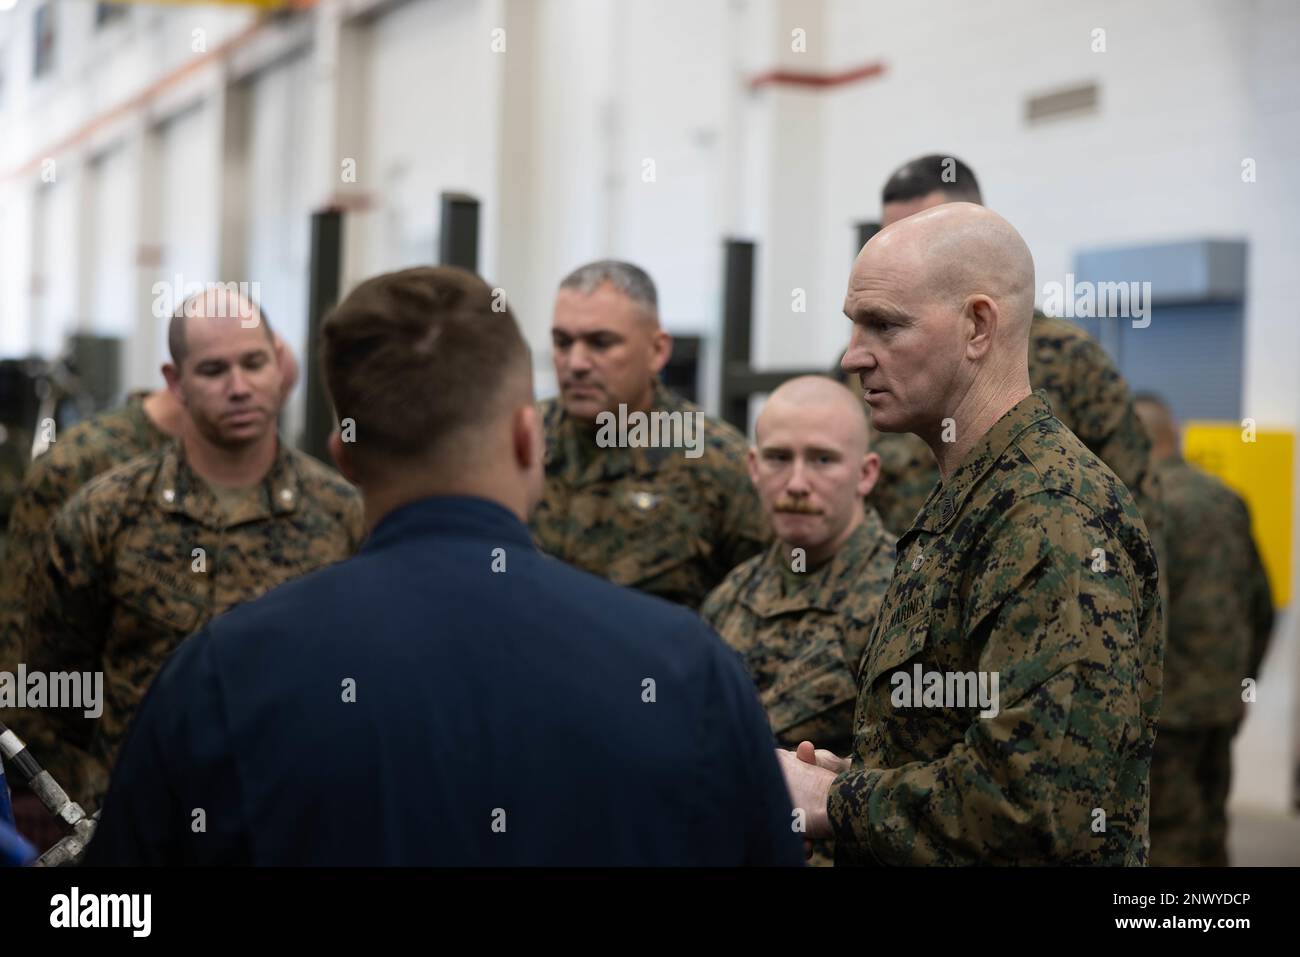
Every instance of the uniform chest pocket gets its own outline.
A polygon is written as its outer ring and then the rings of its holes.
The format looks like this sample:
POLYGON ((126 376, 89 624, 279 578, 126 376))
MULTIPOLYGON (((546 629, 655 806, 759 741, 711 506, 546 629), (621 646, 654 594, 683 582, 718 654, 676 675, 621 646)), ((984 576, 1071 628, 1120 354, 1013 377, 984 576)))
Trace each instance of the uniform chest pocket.
POLYGON ((667 575, 687 573, 706 548, 702 526, 685 510, 665 496, 632 492, 623 494, 628 501, 615 522, 617 534, 611 535, 607 577, 616 583, 631 586, 642 585, 667 575))
MULTIPOLYGON (((148 643, 162 635, 169 633, 187 636, 198 628, 203 616, 203 603, 200 596, 182 580, 167 581, 161 575, 153 576, 130 570, 119 570, 113 590, 115 601, 119 607, 119 625, 124 624, 120 618, 120 612, 124 611, 137 620, 132 630, 138 632, 137 637, 148 643)), ((120 634, 119 638, 130 638, 120 634)))
POLYGON ((927 605, 924 610, 891 628, 876 632, 868 645, 859 669, 862 687, 869 687, 880 677, 904 664, 922 652, 928 640, 931 620, 931 612, 927 605))

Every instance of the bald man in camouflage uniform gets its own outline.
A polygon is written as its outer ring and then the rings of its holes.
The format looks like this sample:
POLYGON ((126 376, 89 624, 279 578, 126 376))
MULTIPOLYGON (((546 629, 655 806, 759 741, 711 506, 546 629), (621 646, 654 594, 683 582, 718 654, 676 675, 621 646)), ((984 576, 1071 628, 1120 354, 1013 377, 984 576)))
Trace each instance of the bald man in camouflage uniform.
POLYGON ((1252 535, 1247 504, 1221 481, 1184 461, 1180 453, 1177 427, 1167 405, 1156 395, 1141 395, 1136 406, 1152 440, 1154 461, 1162 482, 1167 523, 1170 610, 1164 674, 1164 696, 1151 771, 1151 863, 1160 866, 1228 866, 1226 804, 1231 785, 1231 745, 1244 717, 1247 680, 1254 685, 1271 636, 1274 616, 1267 576, 1252 535))
POLYGON ((650 277, 632 264, 604 260, 579 268, 562 282, 555 306, 552 340, 560 396, 540 404, 546 439, 544 496, 529 525, 539 548, 557 558, 619 583, 696 609, 731 568, 762 550, 771 536, 745 470, 746 441, 734 427, 704 415, 696 406, 670 394, 656 378, 671 353, 671 339, 659 324, 656 293, 650 277), (679 421, 694 421, 703 432, 698 448, 601 444, 600 413, 617 416, 621 404, 627 413, 676 415, 679 421))
MULTIPOLYGON (((23 658, 24 635, 26 631, 26 584, 32 565, 33 554, 55 514, 82 487, 93 478, 139 456, 159 450, 180 434, 184 409, 167 388, 151 391, 141 390, 130 393, 123 407, 101 412, 55 436, 44 453, 31 463, 16 494, 7 532, 8 546, 0 565, 0 670, 13 670, 23 658)), ((297 380, 298 368, 291 351, 276 337, 276 357, 283 376, 282 395, 287 397, 297 380)))
MULTIPOLYGON (((1150 465, 1150 444, 1136 414, 1128 386, 1102 347, 1078 326, 1035 310, 1030 332, 1028 363, 1031 388, 1044 391, 1056 417, 1116 474, 1134 497, 1158 556, 1164 551, 1164 537, 1159 478, 1150 465)), ((886 528, 898 536, 908 529, 939 476, 933 455, 921 440, 909 433, 882 435, 873 444, 882 458, 882 473, 874 494, 886 528)), ((910 160, 892 174, 882 190, 882 225, 887 226, 917 212, 952 201, 983 203, 975 173, 956 157, 933 155, 910 160)), ((1162 597, 1169 600, 1162 578, 1162 597)))
POLYGON ((216 308, 212 299, 198 296, 186 317, 172 320, 172 362, 164 370, 171 390, 185 408, 180 441, 109 471, 80 490, 55 516, 38 551, 29 581, 27 671, 104 672, 102 717, 86 721, 80 708, 23 712, 20 725, 49 770, 87 808, 97 805, 135 709, 173 648, 210 619, 283 583, 352 554, 362 538, 361 502, 354 488, 333 471, 279 442, 275 429, 284 383, 269 330, 216 308))
POLYGON ((865 246, 854 265, 844 309, 855 325, 843 368, 859 375, 877 429, 921 434, 939 459, 942 479, 899 544, 896 568, 862 661, 851 760, 802 742, 796 753, 779 752, 795 806, 807 809, 810 836, 834 836, 838 864, 1146 864, 1148 847, 1148 774, 1160 699, 1161 615, 1155 555, 1131 494, 1107 467, 1056 419, 1044 393, 1030 391, 1026 357, 1034 291, 1033 262, 1021 236, 999 216, 971 203, 955 203, 924 211, 884 229, 865 246))
MULTIPOLYGON (((777 743, 793 749, 803 740, 814 740, 841 755, 851 748, 856 670, 893 569, 895 538, 883 530, 877 513, 863 502, 879 472, 879 458, 868 450, 867 423, 861 401, 842 385, 826 377, 808 376, 789 380, 768 396, 755 427, 755 444, 749 453, 749 473, 777 539, 770 548, 735 568, 705 602, 700 612, 744 661, 755 683, 777 743)), ((818 842, 810 863, 829 866, 833 859, 829 842, 818 842)))
POLYGON ((755 446, 749 451, 749 471, 777 539, 766 551, 737 566, 707 598, 700 613, 747 662, 778 742, 789 748, 808 738, 844 754, 851 744, 856 669, 893 568, 895 539, 884 530, 876 513, 862 502, 878 475, 879 459, 868 450, 865 416, 859 399, 830 378, 809 376, 791 380, 771 393, 756 424, 755 446))

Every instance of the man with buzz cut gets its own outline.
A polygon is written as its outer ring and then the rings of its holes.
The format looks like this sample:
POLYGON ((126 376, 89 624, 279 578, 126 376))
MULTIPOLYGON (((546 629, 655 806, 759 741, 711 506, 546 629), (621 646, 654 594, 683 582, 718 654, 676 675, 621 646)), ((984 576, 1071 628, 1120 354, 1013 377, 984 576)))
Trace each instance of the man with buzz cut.
POLYGON ((734 427, 704 415, 697 407, 669 393, 657 377, 671 354, 671 338, 660 324, 655 286, 647 273, 630 263, 603 259, 577 268, 561 282, 554 309, 552 344, 560 396, 540 404, 546 437, 546 490, 530 524, 539 547, 555 557, 619 583, 696 609, 732 567, 761 551, 771 536, 745 470, 746 441, 734 427), (635 421, 683 423, 679 436, 669 429, 669 443, 663 442, 665 429, 611 429, 612 425, 635 421))
POLYGON ((204 622, 278 585, 351 554, 361 541, 362 507, 356 490, 334 471, 280 442, 276 427, 284 392, 274 335, 253 302, 213 290, 187 299, 170 321, 168 340, 172 360, 162 368, 170 393, 183 409, 178 440, 104 473, 77 492, 54 517, 42 537, 27 580, 27 672, 103 672, 105 697, 100 718, 88 721, 77 709, 26 710, 12 721, 63 787, 90 812, 102 799, 115 758, 138 705, 168 655, 204 622))

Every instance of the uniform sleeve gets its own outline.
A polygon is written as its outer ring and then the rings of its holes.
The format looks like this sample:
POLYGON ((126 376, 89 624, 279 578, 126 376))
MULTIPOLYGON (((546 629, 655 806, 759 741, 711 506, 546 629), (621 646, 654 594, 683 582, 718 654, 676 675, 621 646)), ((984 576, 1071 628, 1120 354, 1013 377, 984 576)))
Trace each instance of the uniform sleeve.
POLYGON ((1246 568, 1242 570, 1245 578, 1244 585, 1247 591, 1252 641, 1248 675, 1257 678, 1270 643, 1274 622, 1274 609, 1268 577, 1252 533, 1249 512, 1242 502, 1241 513, 1241 529, 1245 539, 1246 568))
MULTIPOLYGON (((42 538, 27 580, 27 617, 29 624, 26 650, 27 672, 101 672, 109 614, 101 546, 83 496, 77 495, 59 511, 42 538)), ((42 708, 23 711, 19 720, 41 763, 69 793, 82 800, 92 793, 101 793, 108 769, 88 753, 94 719, 85 717, 84 708, 42 708)))
POLYGON ((51 520, 75 489, 66 470, 52 464, 56 451, 50 451, 32 463, 9 518, 4 558, 0 563, 0 671, 13 672, 24 659, 27 629, 27 584, 33 570, 35 557, 51 520))
POLYGON ((699 610, 700 617, 714 629, 718 630, 723 617, 731 605, 735 591, 731 584, 731 576, 725 580, 708 595, 699 610))
POLYGON ((1090 337, 1075 338, 1069 351, 1067 381, 1052 392, 1053 410, 1090 450, 1105 462, 1135 495, 1146 495, 1149 489, 1147 477, 1150 459, 1150 442, 1138 418, 1127 384, 1103 348, 1090 337))
MULTIPOLYGON (((998 677, 997 715, 973 718, 960 742, 941 758, 889 768, 851 768, 832 784, 828 811, 837 840, 852 843, 860 856, 889 864, 1062 863, 1091 836, 1096 810, 1118 815, 1121 761, 1144 737, 1140 697, 1143 634, 1151 629, 1159 606, 1151 599, 1146 613, 1134 607, 1134 579, 1101 526, 1084 520, 1066 500, 1035 496, 1016 504, 974 550, 974 568, 982 570, 971 596, 967 634, 980 651, 978 670, 998 677), (1100 572, 1094 547, 1105 550, 1106 568, 1100 572)), ((1112 817, 1110 829, 1127 826, 1112 817)))
POLYGON ((116 866, 243 865, 251 863, 239 774, 224 717, 226 711, 212 649, 211 625, 187 639, 169 659, 141 703, 116 764, 97 830, 87 854, 86 864, 116 866))

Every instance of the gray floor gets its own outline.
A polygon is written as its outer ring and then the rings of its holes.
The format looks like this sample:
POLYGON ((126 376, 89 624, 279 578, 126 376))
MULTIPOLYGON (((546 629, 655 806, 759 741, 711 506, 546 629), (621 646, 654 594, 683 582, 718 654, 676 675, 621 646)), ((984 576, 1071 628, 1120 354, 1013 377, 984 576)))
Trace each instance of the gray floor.
POLYGON ((1300 816, 1275 810, 1234 808, 1230 813, 1229 826, 1229 860, 1233 866, 1300 866, 1300 816))

